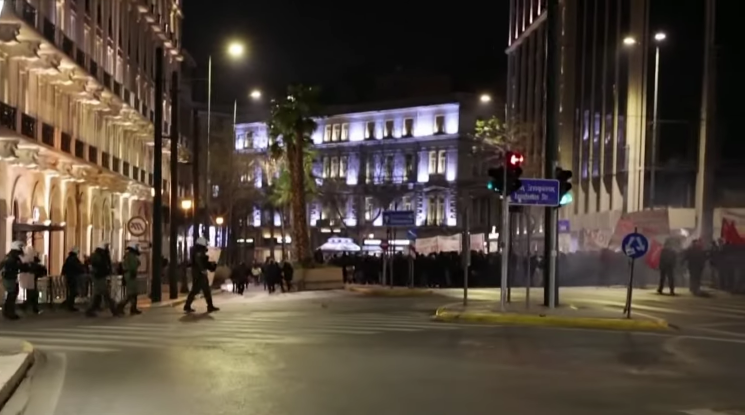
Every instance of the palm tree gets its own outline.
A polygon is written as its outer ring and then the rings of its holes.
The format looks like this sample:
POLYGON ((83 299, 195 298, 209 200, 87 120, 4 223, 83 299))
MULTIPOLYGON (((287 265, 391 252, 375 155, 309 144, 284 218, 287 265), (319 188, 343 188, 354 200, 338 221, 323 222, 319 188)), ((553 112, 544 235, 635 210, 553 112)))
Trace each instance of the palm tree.
POLYGON ((317 113, 317 89, 298 85, 288 87, 287 97, 273 102, 270 119, 268 125, 270 138, 272 142, 270 153, 273 159, 282 159, 286 162, 290 185, 290 189, 295 189, 289 196, 293 227, 293 238, 297 259, 305 265, 313 261, 310 247, 309 228, 306 213, 306 203, 307 195, 305 191, 297 191, 297 189, 306 189, 306 161, 307 150, 312 143, 311 135, 318 126, 313 118, 317 113))

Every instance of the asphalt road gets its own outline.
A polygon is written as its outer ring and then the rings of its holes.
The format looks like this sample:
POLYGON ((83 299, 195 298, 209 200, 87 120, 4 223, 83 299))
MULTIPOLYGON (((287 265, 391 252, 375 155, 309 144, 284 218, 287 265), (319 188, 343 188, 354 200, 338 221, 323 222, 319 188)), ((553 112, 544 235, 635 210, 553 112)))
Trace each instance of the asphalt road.
POLYGON ((216 314, 185 317, 176 309, 153 310, 139 317, 121 318, 45 317, 0 325, 0 334, 30 339, 44 353, 29 381, 16 395, 12 404, 31 397, 24 415, 174 414, 339 415, 491 414, 657 414, 732 415, 745 408, 741 385, 745 382, 745 338, 739 335, 682 331, 670 334, 629 333, 559 329, 471 326, 430 322, 427 314, 448 298, 386 299, 338 295, 280 297, 267 302, 224 296, 216 298, 222 310, 216 314))

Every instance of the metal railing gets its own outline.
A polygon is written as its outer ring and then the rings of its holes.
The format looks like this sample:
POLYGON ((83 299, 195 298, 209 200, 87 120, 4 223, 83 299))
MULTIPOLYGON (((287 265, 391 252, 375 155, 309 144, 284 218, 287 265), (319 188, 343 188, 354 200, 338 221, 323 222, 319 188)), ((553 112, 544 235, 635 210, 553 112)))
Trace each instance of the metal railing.
MULTIPOLYGON (((67 282, 65 276, 48 276, 37 279, 37 289, 39 292, 39 304, 48 306, 51 308, 62 304, 69 295, 67 282)), ((118 302, 126 298, 128 289, 121 275, 107 277, 108 291, 113 300, 118 302)), ((77 282, 76 293, 76 303, 84 302, 89 302, 93 294, 92 276, 88 275, 82 275, 77 282)), ((137 277, 137 291, 138 295, 144 295, 150 292, 150 276, 142 275, 137 277)), ((22 289, 18 297, 18 302, 21 303, 25 302, 27 298, 27 291, 22 289)), ((1 298, 5 298, 5 293, 3 289, 2 295, 1 298)))

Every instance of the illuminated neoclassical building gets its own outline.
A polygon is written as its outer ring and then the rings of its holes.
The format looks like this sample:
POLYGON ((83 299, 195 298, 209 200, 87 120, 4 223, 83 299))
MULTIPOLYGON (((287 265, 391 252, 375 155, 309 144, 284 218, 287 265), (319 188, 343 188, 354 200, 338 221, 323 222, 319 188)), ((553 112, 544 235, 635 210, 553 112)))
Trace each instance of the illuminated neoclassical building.
MULTIPOLYGON (((455 234, 463 226, 461 214, 465 202, 472 207, 472 226, 487 228, 496 214, 489 206, 490 196, 486 187, 488 164, 472 151, 469 137, 479 116, 485 117, 504 110, 498 103, 485 104, 471 94, 436 99, 373 104, 330 109, 327 116, 318 120, 318 127, 313 136, 316 155, 313 172, 322 190, 322 196, 308 203, 308 217, 315 236, 314 246, 318 246, 333 234, 343 233, 362 243, 386 238, 386 232, 381 214, 382 210, 406 210, 415 212, 418 237, 434 234, 455 234)), ((256 258, 263 258, 272 242, 280 243, 281 215, 266 206, 264 199, 254 197, 235 223, 239 240, 257 249, 256 258)), ((269 144, 266 125, 262 122, 241 124, 236 127, 235 147, 239 157, 263 157, 269 144)), ((261 190, 269 186, 274 179, 260 163, 240 163, 249 168, 235 171, 241 176, 237 182, 261 190)), ((395 238, 402 245, 408 245, 406 230, 402 229, 395 238)), ((219 197, 220 189, 212 188, 212 196, 219 197)))
MULTIPOLYGON (((154 97, 155 49, 159 46, 165 50, 164 66, 167 78, 180 65, 181 0, 1 0, 0 29, 0 249, 4 253, 13 239, 21 238, 33 244, 42 254, 52 273, 58 273, 66 252, 76 245, 87 255, 102 239, 111 242, 115 259, 121 256, 125 242, 132 237, 126 229, 127 221, 136 215, 150 221, 153 178, 153 123, 155 105, 164 105, 164 132, 169 132, 170 106, 167 97, 154 97)), ((164 185, 166 202, 169 189, 168 164, 169 156, 164 154, 164 185)))

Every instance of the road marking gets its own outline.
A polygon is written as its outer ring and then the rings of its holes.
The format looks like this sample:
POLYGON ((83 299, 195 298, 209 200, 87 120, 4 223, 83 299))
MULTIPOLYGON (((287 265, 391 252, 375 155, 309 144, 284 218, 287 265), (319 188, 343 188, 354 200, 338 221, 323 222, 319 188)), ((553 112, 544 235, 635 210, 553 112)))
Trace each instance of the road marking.
POLYGON ((731 413, 715 411, 710 409, 693 409, 695 410, 680 411, 683 413, 690 415, 735 415, 731 413))

